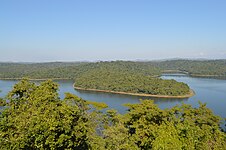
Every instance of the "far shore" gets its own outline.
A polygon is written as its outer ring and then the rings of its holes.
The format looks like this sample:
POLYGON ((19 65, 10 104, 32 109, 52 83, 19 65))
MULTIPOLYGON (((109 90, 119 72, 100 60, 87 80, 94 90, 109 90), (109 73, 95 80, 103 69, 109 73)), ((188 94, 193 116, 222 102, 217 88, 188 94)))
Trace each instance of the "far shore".
POLYGON ((176 70, 163 70, 161 75, 165 73, 166 74, 180 73, 186 75, 190 77, 198 77, 209 78, 207 77, 212 78, 225 78, 226 76, 222 75, 214 75, 200 74, 193 74, 186 71, 176 70))
POLYGON ((190 74, 191 77, 226 77, 226 76, 222 75, 208 75, 194 74, 190 74))
MULTIPOLYGON (((162 71, 162 74, 158 75, 151 76, 155 78, 156 77, 160 77, 165 74, 167 74, 180 73, 186 75, 190 77, 196 77, 211 78, 222 79, 220 78, 225 79, 226 79, 226 76, 222 75, 212 75, 196 74, 192 74, 188 72, 179 70, 166 70, 162 71)), ((39 78, 41 79, 37 78, 27 78, 30 80, 37 81, 52 80, 73 80, 75 79, 67 78, 39 78)), ((24 78, 22 78, 0 78, 0 80, 20 80, 24 78)))
POLYGON ((149 94, 135 93, 121 92, 106 90, 90 89, 88 89, 77 87, 74 85, 73 84, 74 89, 78 90, 89 91, 97 92, 110 93, 117 94, 130 95, 135 96, 148 97, 163 98, 178 98, 180 99, 187 98, 191 97, 195 95, 195 92, 191 89, 190 88, 190 93, 185 95, 178 96, 162 95, 155 95, 149 94))
POLYGON ((166 74, 169 73, 169 74, 174 73, 179 73, 189 75, 189 72, 178 70, 164 70, 162 71, 163 75, 165 72, 166 74))

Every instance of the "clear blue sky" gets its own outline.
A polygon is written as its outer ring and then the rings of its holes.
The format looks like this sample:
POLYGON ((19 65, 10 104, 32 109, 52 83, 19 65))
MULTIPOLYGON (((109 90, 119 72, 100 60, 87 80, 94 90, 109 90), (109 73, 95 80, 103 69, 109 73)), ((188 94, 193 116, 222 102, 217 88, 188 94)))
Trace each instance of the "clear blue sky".
POLYGON ((146 59, 150 60, 154 59, 177 58, 226 58, 226 0, 89 0, 0 0, 0 61, 56 61, 105 60, 115 60, 122 59, 127 60, 146 59))

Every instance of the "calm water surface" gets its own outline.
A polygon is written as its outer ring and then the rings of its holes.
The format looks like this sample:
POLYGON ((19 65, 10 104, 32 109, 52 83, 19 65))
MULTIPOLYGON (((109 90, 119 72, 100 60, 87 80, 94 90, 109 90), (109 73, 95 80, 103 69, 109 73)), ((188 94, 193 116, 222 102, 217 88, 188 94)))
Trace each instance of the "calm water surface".
MULTIPOLYGON (((159 107, 163 109, 165 108, 169 108, 182 103, 190 104, 195 107, 199 106, 198 105, 198 101, 201 101, 203 103, 207 103, 207 107, 213 110, 214 113, 224 118, 226 117, 226 80, 211 79, 201 78, 194 78, 183 75, 173 74, 175 75, 163 75, 162 78, 167 79, 174 79, 180 82, 185 82, 195 91, 196 95, 190 98, 184 99, 175 99, 153 98, 148 98, 153 100, 159 107)), ((80 91, 74 90, 72 86, 73 84, 73 80, 60 80, 55 82, 60 83, 60 97, 63 98, 65 92, 69 92, 75 94, 84 99, 94 101, 100 102, 104 102, 111 108, 117 109, 120 113, 124 113, 128 109, 122 105, 128 103, 139 103, 139 99, 148 99, 145 97, 141 97, 124 95, 104 93, 96 92, 80 91)), ((13 86, 17 81, 15 80, 0 80, 0 97, 4 97, 8 91, 10 91, 13 86)))

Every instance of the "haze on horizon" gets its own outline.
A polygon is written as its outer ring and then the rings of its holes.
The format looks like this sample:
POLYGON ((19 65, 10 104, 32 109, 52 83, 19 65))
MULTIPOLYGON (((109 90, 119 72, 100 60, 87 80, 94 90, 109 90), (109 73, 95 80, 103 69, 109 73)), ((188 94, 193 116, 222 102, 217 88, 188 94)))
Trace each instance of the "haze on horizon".
POLYGON ((151 1, 145 0, 141 1, 129 0, 117 0, 111 1, 101 0, 93 1, 89 0, 85 1, 41 0, 37 1, 23 0, 1 0, 0 5, 0 61, 14 61, 31 62, 54 61, 84 61, 107 60, 146 60, 176 58, 189 58, 226 59, 226 1, 222 0, 192 0, 188 1, 174 0, 151 1))

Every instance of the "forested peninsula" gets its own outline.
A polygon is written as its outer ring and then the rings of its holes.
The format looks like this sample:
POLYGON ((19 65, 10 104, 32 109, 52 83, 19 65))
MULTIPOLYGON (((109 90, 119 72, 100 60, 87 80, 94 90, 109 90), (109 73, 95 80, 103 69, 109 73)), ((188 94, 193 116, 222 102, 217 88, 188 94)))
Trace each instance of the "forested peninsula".
POLYGON ((222 59, 220 60, 170 60, 154 62, 148 62, 151 64, 159 68, 163 72, 166 70, 172 70, 172 72, 186 73, 187 75, 197 77, 202 77, 219 78, 226 79, 226 59, 222 59))
POLYGON ((150 75, 146 75, 141 73, 142 72, 132 73, 124 70, 113 68, 109 68, 104 67, 86 72, 88 73, 82 75, 75 80, 75 84, 74 85, 75 89, 81 90, 85 90, 101 92, 108 92, 112 93, 125 94, 141 96, 165 97, 168 98, 184 98, 193 96, 193 92, 192 92, 187 84, 175 81, 176 80, 164 80, 160 78, 154 77, 150 75))

